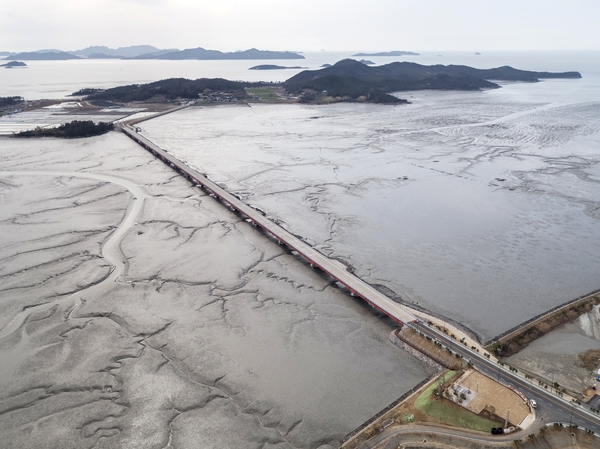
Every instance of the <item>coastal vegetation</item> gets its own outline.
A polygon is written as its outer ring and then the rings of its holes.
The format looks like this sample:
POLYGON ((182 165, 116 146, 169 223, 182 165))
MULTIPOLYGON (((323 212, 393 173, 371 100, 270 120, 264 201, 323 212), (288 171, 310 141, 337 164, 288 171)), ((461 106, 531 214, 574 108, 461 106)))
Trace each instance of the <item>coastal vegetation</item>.
POLYGON ((71 122, 63 124, 55 128, 37 128, 33 130, 20 132, 12 135, 15 137, 20 137, 24 138, 31 137, 49 137, 72 138, 78 138, 95 136, 107 133, 113 129, 113 124, 103 122, 95 123, 91 120, 85 121, 79 121, 75 120, 71 122))
POLYGON ((339 101, 360 101, 387 104, 407 104, 407 100, 401 99, 387 93, 374 86, 369 85, 354 77, 345 77, 337 75, 330 75, 302 83, 297 85, 291 84, 286 84, 287 91, 301 95, 299 100, 304 103, 322 102, 326 98, 339 98, 339 101))
MULTIPOLYGON (((488 79, 535 82, 542 78, 581 78, 578 72, 555 73, 522 71, 507 66, 491 69, 481 70, 466 66, 442 65, 427 66, 408 62, 396 62, 380 66, 371 67, 359 61, 346 59, 331 66, 316 70, 303 70, 280 85, 286 90, 285 101, 293 97, 302 103, 319 104, 338 102, 364 102, 386 104, 407 104, 406 100, 396 97, 391 93, 412 90, 450 90, 473 91, 501 87, 488 79)), ((218 101, 223 98, 243 100, 247 97, 244 89, 269 86, 273 83, 232 81, 220 78, 211 79, 203 78, 192 80, 181 78, 173 78, 146 84, 135 84, 103 90, 90 88, 81 90, 71 95, 87 95, 86 99, 93 101, 136 102, 170 102, 180 100, 193 100, 218 101)), ((257 70, 281 69, 285 67, 273 65, 261 65, 251 68, 257 70)))
POLYGON ((317 101, 322 94, 352 101, 364 101, 395 104, 407 101, 398 99, 388 94, 395 92, 414 90, 463 90, 463 91, 499 88, 499 85, 487 80, 528 81, 535 82, 542 78, 581 78, 579 72, 552 73, 523 71, 507 66, 493 69, 481 70, 466 66, 442 65, 427 66, 406 62, 396 62, 372 68, 357 60, 345 59, 331 66, 318 70, 301 72, 286 81, 284 85, 289 92, 300 94, 308 90, 310 101, 317 101))
POLYGON ((99 93, 104 92, 105 89, 97 88, 83 88, 69 95, 70 96, 87 96, 99 93))
POLYGON ((347 83, 351 82, 355 86, 361 85, 364 90, 373 89, 385 92, 394 92, 412 90, 478 90, 486 88, 499 88, 499 85, 487 80, 522 81, 536 82, 543 78, 581 78, 579 72, 571 72, 557 73, 525 71, 506 66, 492 69, 481 70, 466 66, 450 65, 446 66, 440 65, 427 66, 408 62, 397 62, 375 67, 369 67, 357 61, 350 59, 345 59, 329 67, 313 71, 304 71, 287 80, 284 84, 289 90, 299 90, 305 88, 310 84, 321 78, 338 77, 336 83, 340 83, 342 79, 347 83))
MULTIPOLYGON (((414 401, 414 408, 425 415, 434 422, 436 421, 456 427, 485 432, 489 432, 491 428, 498 426, 497 422, 480 415, 478 415, 444 398, 435 390, 439 388, 437 383, 432 383, 429 387, 422 392, 414 401)), ((448 371, 441 381, 445 382, 450 379, 455 375, 455 371, 448 371)))
POLYGON ((13 106, 18 104, 24 101, 23 97, 17 96, 10 96, 8 97, 0 97, 0 108, 5 107, 13 106))
POLYGON ((598 362, 600 359, 600 349, 592 349, 581 353, 578 356, 581 362, 581 366, 585 368, 590 371, 596 371, 598 368, 598 362))
POLYGON ((87 96, 86 99, 91 100, 100 100, 124 102, 140 101, 153 102, 157 102, 181 99, 198 99, 200 94, 210 91, 221 91, 244 98, 245 96, 244 88, 252 86, 262 85, 264 83, 247 83, 216 78, 212 79, 204 78, 193 80, 181 78, 173 78, 146 84, 136 84, 116 87, 93 93, 87 96))

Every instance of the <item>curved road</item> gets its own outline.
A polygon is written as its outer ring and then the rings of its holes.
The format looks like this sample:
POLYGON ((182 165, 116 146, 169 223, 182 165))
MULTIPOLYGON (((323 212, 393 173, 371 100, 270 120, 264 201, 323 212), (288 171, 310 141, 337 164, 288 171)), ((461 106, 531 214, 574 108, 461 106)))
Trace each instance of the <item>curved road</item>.
POLYGON ((495 362, 470 349, 436 329, 421 322, 408 324, 408 326, 438 341, 471 362, 474 368, 491 378, 506 386, 512 386, 521 392, 529 399, 534 399, 539 406, 535 409, 536 416, 540 425, 546 422, 559 422, 576 424, 581 427, 589 429, 600 435, 600 417, 592 413, 586 404, 578 405, 560 397, 550 391, 539 386, 536 380, 527 380, 495 362))

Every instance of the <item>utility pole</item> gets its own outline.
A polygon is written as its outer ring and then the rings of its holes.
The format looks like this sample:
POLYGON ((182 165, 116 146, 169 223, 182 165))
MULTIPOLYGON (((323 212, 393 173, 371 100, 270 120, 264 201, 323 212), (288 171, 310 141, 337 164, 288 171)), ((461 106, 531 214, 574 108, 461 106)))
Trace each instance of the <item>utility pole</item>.
POLYGON ((508 427, 508 423, 509 417, 510 408, 508 408, 505 422, 504 428, 507 428, 508 427))

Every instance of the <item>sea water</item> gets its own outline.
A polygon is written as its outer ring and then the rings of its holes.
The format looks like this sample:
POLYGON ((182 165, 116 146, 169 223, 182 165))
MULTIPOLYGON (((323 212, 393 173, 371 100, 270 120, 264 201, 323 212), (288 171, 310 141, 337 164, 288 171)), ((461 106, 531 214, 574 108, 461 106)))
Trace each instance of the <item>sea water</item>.
MULTIPOLYGON (((189 109, 142 124, 143 132, 174 154, 263 209, 278 222, 329 255, 347 262, 364 280, 387 287, 407 301, 464 324, 484 341, 561 303, 599 288, 600 255, 599 198, 600 59, 596 53, 484 53, 478 56, 473 53, 427 53, 399 58, 369 58, 380 64, 399 59, 427 64, 463 64, 481 68, 509 65, 522 69, 544 71, 581 71, 583 79, 545 80, 539 83, 501 83, 503 88, 481 92, 404 92, 396 95, 411 101, 409 106, 338 104, 328 106, 264 105, 189 109)), ((60 97, 83 87, 103 87, 179 76, 191 78, 220 76, 231 79, 282 81, 299 70, 248 71, 257 61, 180 61, 78 60, 30 62, 28 69, 0 70, 2 95, 22 95, 28 98, 60 97)), ((305 60, 269 61, 281 65, 301 65, 314 69, 355 53, 307 52, 305 60)))
MULTIPOLYGON (((282 82, 304 69, 273 70, 248 70, 253 66, 267 63, 283 66, 298 66, 313 70, 318 69, 324 64, 333 64, 342 59, 352 57, 356 51, 340 52, 304 52, 305 59, 285 60, 236 60, 208 61, 188 60, 176 61, 154 60, 87 59, 59 61, 26 61, 27 68, 0 69, 0 96, 22 96, 29 100, 45 98, 53 99, 62 98, 82 88, 107 88, 129 84, 146 83, 168 78, 179 77, 192 79, 221 77, 232 80, 282 82)), ((353 57, 357 59, 369 59, 378 65, 399 61, 406 61, 424 64, 462 64, 480 68, 489 68, 507 65, 526 70, 570 71, 579 69, 584 75, 584 84, 590 76, 599 74, 598 65, 594 62, 600 60, 600 53, 582 52, 539 53, 525 52, 482 52, 481 56, 470 52, 422 52, 417 56, 389 57, 353 57)))
POLYGON ((266 212, 269 216, 328 255, 343 260, 368 282, 385 286, 407 301, 463 324, 485 341, 547 310, 600 287, 600 177, 600 69, 590 55, 517 55, 478 60, 472 55, 443 61, 488 67, 509 64, 519 68, 554 71, 581 70, 582 80, 546 80, 539 83, 502 83, 502 88, 481 92, 404 92, 397 95, 412 102, 405 106, 337 104, 327 106, 261 105, 190 109, 141 124, 146 136, 266 212))

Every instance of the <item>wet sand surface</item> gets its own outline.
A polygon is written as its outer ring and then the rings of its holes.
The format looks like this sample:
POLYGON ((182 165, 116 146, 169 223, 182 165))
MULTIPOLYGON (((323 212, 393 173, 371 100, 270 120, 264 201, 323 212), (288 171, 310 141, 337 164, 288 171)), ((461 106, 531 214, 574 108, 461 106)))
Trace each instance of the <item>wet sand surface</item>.
POLYGON ((591 312, 583 314, 579 319, 560 328, 533 342, 515 355, 506 359, 508 363, 531 372, 538 373, 551 383, 553 380, 563 386, 580 393, 595 383, 596 370, 591 372, 584 368, 578 355, 587 351, 600 349, 600 314, 599 307, 595 306, 591 312))
POLYGON ((391 325, 306 266, 120 134, 112 133, 96 138, 64 141, 51 139, 19 140, 0 137, 0 278, 0 360, 0 434, 2 447, 121 448, 336 447, 344 435, 430 374, 431 370, 394 346, 388 340, 391 325))
POLYGON ((533 84, 509 84, 498 90, 474 93, 454 92, 404 92, 399 95, 414 102, 405 106, 338 104, 326 106, 264 105, 193 108, 139 124, 146 136, 215 181, 222 184, 331 257, 339 258, 356 269, 356 274, 367 282, 384 285, 406 300, 466 325, 485 341, 560 304, 599 288, 600 256, 600 130, 598 94, 566 79, 533 84))

